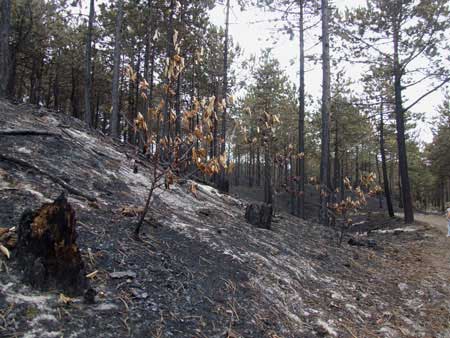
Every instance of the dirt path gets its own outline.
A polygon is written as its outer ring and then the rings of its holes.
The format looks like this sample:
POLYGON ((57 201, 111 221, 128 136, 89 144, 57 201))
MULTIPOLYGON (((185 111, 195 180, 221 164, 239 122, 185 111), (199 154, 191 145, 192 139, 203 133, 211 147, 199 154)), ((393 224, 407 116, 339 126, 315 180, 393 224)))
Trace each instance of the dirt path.
POLYGON ((445 235, 447 234, 447 222, 444 216, 438 215, 428 215, 417 213, 416 212, 415 217, 416 221, 423 222, 428 224, 433 227, 437 229, 445 235))
MULTIPOLYGON (((402 253, 397 257, 398 263, 392 268, 396 270, 396 278, 402 278, 408 287, 402 307, 415 303, 416 307, 411 309, 414 314, 414 323, 423 329, 421 336, 430 337, 450 337, 450 240, 447 236, 447 222, 443 215, 428 215, 416 213, 415 217, 416 223, 413 227, 424 230, 418 230, 418 237, 416 241, 412 231, 410 241, 400 241, 397 249, 402 253), (419 240, 419 232, 424 236, 424 240, 419 240)), ((407 334, 403 336, 417 336, 407 334)))

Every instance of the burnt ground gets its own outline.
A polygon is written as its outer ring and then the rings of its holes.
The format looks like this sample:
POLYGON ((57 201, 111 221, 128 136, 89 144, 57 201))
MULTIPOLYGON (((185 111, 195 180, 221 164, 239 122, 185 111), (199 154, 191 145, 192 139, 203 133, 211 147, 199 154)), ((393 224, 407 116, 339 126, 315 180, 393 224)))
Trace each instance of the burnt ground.
POLYGON ((439 230, 423 222, 404 228, 400 220, 371 219, 373 225, 381 230, 360 233, 357 239, 365 242, 368 238, 376 240, 374 248, 349 246, 346 237, 342 246, 338 246, 335 231, 281 212, 276 216, 272 231, 255 229, 244 221, 245 202, 230 196, 220 194, 208 186, 200 185, 197 197, 188 192, 188 184, 178 185, 169 191, 159 191, 153 203, 152 215, 144 229, 143 241, 135 241, 131 235, 136 221, 133 211, 142 206, 148 185, 149 169, 142 164, 134 174, 132 159, 138 156, 132 147, 119 144, 96 131, 87 131, 83 123, 70 117, 23 105, 15 106, 0 101, 0 130, 44 130, 56 135, 0 135, 0 227, 15 227, 25 208, 34 209, 58 196, 65 187, 73 187, 68 199, 77 212, 79 243, 88 273, 93 273, 89 283, 97 291, 96 304, 85 304, 82 297, 75 297, 67 304, 60 299, 61 290, 34 290, 21 282, 21 269, 15 258, 18 253, 13 250, 11 259, 0 258, 0 337, 7 337, 334 337, 450 337, 450 276, 448 243, 439 230), (127 272, 119 279, 113 272, 127 272), (96 198, 94 203, 84 197, 96 198))

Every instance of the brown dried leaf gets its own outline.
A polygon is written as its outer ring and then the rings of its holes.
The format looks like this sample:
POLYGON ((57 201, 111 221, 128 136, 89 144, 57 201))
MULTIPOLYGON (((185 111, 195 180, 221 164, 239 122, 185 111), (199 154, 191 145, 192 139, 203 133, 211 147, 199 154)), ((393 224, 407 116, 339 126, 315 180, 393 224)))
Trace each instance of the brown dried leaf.
POLYGON ((10 258, 10 253, 8 249, 4 246, 1 243, 0 245, 0 250, 9 260, 10 258))

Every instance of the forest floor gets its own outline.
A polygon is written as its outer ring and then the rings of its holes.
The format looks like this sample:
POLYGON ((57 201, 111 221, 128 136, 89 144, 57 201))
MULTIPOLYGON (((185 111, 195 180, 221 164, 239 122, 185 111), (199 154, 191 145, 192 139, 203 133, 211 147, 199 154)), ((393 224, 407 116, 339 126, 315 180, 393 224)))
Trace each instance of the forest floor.
POLYGON ((189 182, 177 184, 169 191, 158 191, 153 202, 152 213, 143 231, 143 241, 133 240, 132 231, 147 193, 150 171, 133 147, 117 143, 97 131, 89 131, 83 123, 70 117, 25 105, 14 106, 0 100, 0 227, 16 227, 25 208, 34 209, 58 196, 65 186, 76 188, 68 197, 77 214, 78 243, 85 261, 86 273, 91 273, 90 285, 97 291, 96 304, 85 304, 82 297, 75 297, 69 302, 60 301, 61 290, 36 290, 22 283, 21 269, 15 258, 21 253, 11 250, 11 259, 0 258, 0 337, 205 337, 209 338, 266 337, 270 338, 341 337, 450 337, 450 241, 442 231, 446 220, 426 216, 414 225, 405 227, 399 218, 387 221, 383 218, 373 218, 363 233, 346 235, 342 246, 337 245, 338 231, 281 212, 277 213, 271 231, 254 228, 244 221, 246 201, 222 193, 199 183, 197 197, 189 192, 189 182), (352 246, 347 243, 350 236, 364 244, 371 240, 372 245, 352 246), (11 130, 35 130, 42 134, 16 135, 11 130), (138 173, 133 172, 134 163, 138 163, 138 173), (96 198, 94 203, 86 197, 96 198))

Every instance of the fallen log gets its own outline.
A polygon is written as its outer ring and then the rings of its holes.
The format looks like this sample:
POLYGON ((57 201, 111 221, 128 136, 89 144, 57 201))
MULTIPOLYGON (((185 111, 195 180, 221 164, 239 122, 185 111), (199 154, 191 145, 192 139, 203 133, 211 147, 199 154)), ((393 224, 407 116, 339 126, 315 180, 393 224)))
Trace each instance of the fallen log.
POLYGON ((2 160, 19 165, 23 167, 31 169, 42 175, 47 177, 64 188, 70 193, 74 195, 81 196, 89 201, 94 202, 98 200, 89 194, 85 193, 70 185, 63 180, 46 172, 34 165, 28 162, 2 154, 0 154, 0 160, 2 160))
POLYGON ((76 243, 77 238, 75 212, 63 192, 53 203, 47 203, 43 205, 36 211, 27 210, 23 213, 17 230, 18 240, 16 249, 18 260, 24 271, 24 281, 39 289, 45 289, 56 288, 65 290, 67 293, 80 295, 87 286, 84 265, 79 249, 76 243))
POLYGON ((8 130, 0 130, 0 136, 47 136, 58 137, 62 137, 62 135, 58 133, 42 130, 37 130, 17 129, 10 129, 8 130))

